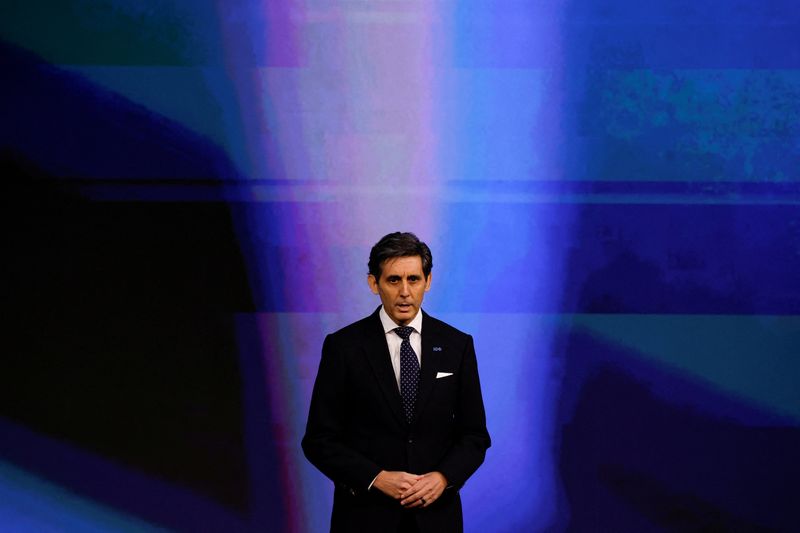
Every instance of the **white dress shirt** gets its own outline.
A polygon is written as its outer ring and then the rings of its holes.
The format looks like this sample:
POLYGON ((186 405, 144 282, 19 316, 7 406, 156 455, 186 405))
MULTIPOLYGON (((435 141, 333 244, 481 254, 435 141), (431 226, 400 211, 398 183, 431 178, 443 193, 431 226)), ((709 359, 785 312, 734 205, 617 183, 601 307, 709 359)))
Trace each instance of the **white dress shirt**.
MULTIPOLYGON (((389 316, 382 305, 379 313, 380 319, 383 326, 393 368, 399 391, 400 389, 400 353, 402 338, 393 330, 399 327, 389 316)), ((416 316, 406 325, 414 329, 410 336, 409 341, 421 367, 421 339, 422 313, 418 312, 416 316)), ((377 475, 368 486, 368 490, 371 490, 374 483, 377 478, 377 475)))
MULTIPOLYGON (((402 340, 400 336, 393 330, 400 326, 391 319, 382 305, 379 314, 384 330, 392 365, 399 391, 400 385, 400 352, 402 340)), ((420 310, 417 315, 406 325, 414 329, 410 336, 409 341, 421 367, 421 338, 422 314, 420 310)))

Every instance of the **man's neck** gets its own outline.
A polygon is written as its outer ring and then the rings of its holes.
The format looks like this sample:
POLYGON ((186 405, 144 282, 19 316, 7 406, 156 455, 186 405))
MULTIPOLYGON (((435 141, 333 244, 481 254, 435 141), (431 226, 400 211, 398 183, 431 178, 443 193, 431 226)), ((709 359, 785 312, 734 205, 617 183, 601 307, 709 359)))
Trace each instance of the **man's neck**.
POLYGON ((385 331, 389 331, 399 326, 410 326, 419 332, 421 332, 422 324, 422 311, 420 308, 414 317, 405 324, 399 324, 390 317, 385 308, 382 305, 379 314, 379 315, 385 331))

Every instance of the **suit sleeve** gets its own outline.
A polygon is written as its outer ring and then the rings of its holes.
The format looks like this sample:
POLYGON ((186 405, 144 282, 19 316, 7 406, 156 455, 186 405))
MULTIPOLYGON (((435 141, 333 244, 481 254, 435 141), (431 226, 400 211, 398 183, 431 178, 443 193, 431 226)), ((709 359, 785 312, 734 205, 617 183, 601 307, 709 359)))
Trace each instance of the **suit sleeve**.
POLYGON ((323 343, 322 356, 313 391, 305 435, 302 441, 303 450, 309 461, 335 483, 343 484, 354 490, 366 490, 380 471, 380 467, 348 445, 344 436, 347 413, 346 399, 347 369, 343 353, 335 348, 335 343, 329 334, 323 343))
POLYGON ((456 417, 457 438, 440 463, 438 469, 447 479, 450 486, 460 488, 484 461, 486 450, 492 445, 486 425, 486 419, 479 378, 473 339, 469 336, 462 361, 460 374, 461 380, 459 387, 456 417))

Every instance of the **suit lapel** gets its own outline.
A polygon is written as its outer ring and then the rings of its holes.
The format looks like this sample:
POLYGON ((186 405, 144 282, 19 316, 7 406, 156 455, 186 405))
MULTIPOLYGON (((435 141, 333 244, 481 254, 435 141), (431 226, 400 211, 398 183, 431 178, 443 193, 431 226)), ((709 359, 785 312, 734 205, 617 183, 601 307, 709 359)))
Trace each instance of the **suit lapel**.
POLYGON ((433 350, 433 346, 441 347, 439 331, 435 323, 431 320, 427 314, 423 312, 421 369, 416 411, 418 417, 424 408, 435 383, 435 377, 439 364, 440 353, 433 350))
POLYGON ((377 311, 371 317, 367 324, 366 341, 364 346, 365 355, 371 366, 377 381, 393 413, 401 424, 406 424, 405 417, 403 413, 401 396, 397 384, 383 327, 377 311))

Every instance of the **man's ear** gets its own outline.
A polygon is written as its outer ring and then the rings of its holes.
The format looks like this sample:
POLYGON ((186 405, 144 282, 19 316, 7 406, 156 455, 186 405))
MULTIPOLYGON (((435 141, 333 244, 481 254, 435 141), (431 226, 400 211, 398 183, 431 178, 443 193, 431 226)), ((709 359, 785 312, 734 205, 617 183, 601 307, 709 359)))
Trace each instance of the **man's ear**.
POLYGON ((368 274, 367 280, 371 291, 373 294, 378 295, 379 293, 377 280, 374 275, 370 274, 368 274))
POLYGON ((427 293, 430 289, 432 276, 432 272, 430 273, 429 273, 426 279, 425 293, 426 291, 427 293))

